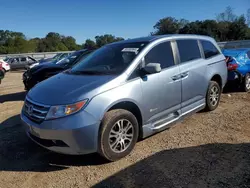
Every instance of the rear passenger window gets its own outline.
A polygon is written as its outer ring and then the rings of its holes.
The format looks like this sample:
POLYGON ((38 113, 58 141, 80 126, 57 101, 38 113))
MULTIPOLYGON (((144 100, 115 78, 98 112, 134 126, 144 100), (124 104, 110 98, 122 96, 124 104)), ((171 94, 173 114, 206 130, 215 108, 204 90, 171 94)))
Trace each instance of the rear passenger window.
POLYGON ((178 50, 179 48, 180 59, 181 63, 197 59, 201 58, 201 55, 197 40, 177 40, 178 50))
POLYGON ((204 54, 206 59, 217 55, 221 53, 218 51, 218 50, 211 42, 207 41, 201 41, 202 46, 203 48, 204 54))
POLYGON ((174 59, 172 49, 170 42, 164 42, 152 48, 145 57, 145 64, 152 63, 160 63, 162 69, 167 68, 174 65, 174 59))
POLYGON ((20 58, 21 62, 25 62, 26 60, 26 58, 24 57, 22 57, 20 58))

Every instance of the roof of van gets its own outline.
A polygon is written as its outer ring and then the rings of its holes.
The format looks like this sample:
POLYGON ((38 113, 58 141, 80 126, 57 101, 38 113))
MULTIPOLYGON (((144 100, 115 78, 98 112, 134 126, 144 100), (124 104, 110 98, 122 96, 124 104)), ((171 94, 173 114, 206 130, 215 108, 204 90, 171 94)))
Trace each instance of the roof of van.
POLYGON ((119 43, 136 42, 150 42, 154 41, 158 39, 165 38, 174 38, 172 39, 181 38, 191 38, 204 39, 211 40, 211 39, 213 40, 214 39, 208 36, 202 35, 186 34, 169 34, 167 35, 159 35, 144 37, 136 38, 132 39, 128 39, 123 41, 116 42, 119 43))

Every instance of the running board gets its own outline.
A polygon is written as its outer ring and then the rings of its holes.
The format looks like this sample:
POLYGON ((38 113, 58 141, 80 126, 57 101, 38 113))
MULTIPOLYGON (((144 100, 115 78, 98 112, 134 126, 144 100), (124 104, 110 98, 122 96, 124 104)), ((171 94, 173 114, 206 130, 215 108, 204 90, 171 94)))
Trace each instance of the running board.
POLYGON ((169 114, 170 115, 166 118, 155 123, 153 128, 151 129, 155 130, 158 130, 166 126, 179 119, 180 116, 178 112, 173 113, 169 114))
POLYGON ((176 121, 180 118, 180 116, 176 118, 171 120, 172 121, 169 121, 160 125, 156 127, 152 128, 152 130, 158 130, 164 127, 165 127, 170 124, 176 121))
POLYGON ((193 112, 194 113, 200 110, 200 109, 204 109, 202 108, 206 105, 204 104, 202 104, 186 112, 181 115, 180 116, 178 112, 175 112, 175 113, 168 115, 171 117, 168 117, 165 119, 157 122, 152 129, 153 131, 157 131, 163 128, 164 128, 168 127, 166 126, 173 123, 179 119, 193 112), (170 120, 168 120, 172 117, 176 117, 174 119, 170 120))

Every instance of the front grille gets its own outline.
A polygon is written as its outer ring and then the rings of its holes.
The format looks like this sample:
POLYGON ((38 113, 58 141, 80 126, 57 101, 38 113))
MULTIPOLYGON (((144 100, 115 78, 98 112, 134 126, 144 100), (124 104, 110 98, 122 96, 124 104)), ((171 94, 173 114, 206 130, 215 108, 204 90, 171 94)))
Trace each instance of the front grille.
POLYGON ((45 118, 49 110, 50 106, 39 104, 34 102, 27 98, 26 99, 24 105, 24 106, 23 110, 26 117, 33 121, 37 123, 41 123, 45 118))

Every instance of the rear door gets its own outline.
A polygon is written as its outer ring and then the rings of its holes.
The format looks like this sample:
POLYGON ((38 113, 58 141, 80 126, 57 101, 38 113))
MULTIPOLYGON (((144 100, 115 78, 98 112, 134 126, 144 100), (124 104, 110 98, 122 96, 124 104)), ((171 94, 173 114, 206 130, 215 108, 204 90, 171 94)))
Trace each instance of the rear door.
POLYGON ((182 110, 182 114, 188 113, 188 112, 200 107, 205 104, 205 99, 207 88, 207 81, 205 76, 206 74, 207 65, 202 57, 201 52, 199 45, 198 40, 194 39, 180 39, 175 41, 178 48, 180 73, 181 77, 182 89, 182 104, 181 102, 182 110))
POLYGON ((19 58, 12 58, 10 61, 10 65, 11 69, 18 69, 19 65, 19 58))

